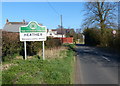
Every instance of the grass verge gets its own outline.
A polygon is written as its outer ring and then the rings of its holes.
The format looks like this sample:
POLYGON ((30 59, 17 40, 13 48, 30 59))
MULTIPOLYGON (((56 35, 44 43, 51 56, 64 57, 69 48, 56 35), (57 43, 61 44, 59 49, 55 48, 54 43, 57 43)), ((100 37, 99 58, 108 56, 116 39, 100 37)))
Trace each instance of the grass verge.
POLYGON ((0 86, 2 85, 2 72, 0 72, 0 86))
POLYGON ((73 82, 72 78, 73 78, 72 74, 73 74, 74 55, 74 53, 71 49, 69 50, 65 50, 60 52, 60 54, 64 57, 62 58, 56 58, 47 60, 43 60, 45 61, 35 58, 30 59, 26 60, 22 60, 18 59, 17 60, 13 60, 10 62, 12 65, 9 69, 5 70, 3 70, 2 75, 2 84, 72 84, 73 82))

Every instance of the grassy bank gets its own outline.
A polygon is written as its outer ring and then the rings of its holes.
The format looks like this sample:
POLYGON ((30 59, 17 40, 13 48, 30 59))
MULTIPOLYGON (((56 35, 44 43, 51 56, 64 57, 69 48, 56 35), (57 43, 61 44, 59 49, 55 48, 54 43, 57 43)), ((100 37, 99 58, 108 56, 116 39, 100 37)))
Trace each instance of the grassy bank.
POLYGON ((0 85, 2 84, 2 69, 1 71, 2 66, 1 65, 2 65, 0 61, 0 85))
POLYGON ((45 61, 35 58, 34 58, 26 60, 16 59, 18 60, 13 60, 10 62, 3 63, 3 65, 5 65, 9 63, 13 65, 8 68, 3 70, 2 75, 2 84, 69 84, 73 83, 72 76, 73 71, 74 57, 73 59, 74 55, 74 52, 71 50, 64 50, 60 52, 60 54, 62 58, 55 58, 44 60, 45 61))

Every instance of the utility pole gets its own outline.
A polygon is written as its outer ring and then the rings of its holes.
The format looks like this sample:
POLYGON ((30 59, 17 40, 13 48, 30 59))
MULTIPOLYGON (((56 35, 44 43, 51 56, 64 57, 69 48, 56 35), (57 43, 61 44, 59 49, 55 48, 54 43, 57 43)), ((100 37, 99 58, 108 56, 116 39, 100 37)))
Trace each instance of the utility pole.
POLYGON ((62 39, 62 44, 63 42, 63 33, 62 22, 62 15, 60 16, 61 18, 61 27, 62 39))

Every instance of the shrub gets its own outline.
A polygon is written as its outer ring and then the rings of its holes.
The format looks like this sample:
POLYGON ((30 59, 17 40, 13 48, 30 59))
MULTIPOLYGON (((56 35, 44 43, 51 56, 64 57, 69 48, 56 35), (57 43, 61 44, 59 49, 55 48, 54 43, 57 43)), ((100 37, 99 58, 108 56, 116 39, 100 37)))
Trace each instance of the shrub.
POLYGON ((42 42, 38 41, 34 41, 36 42, 27 42, 27 49, 28 55, 36 55, 38 53, 36 52, 40 52, 39 51, 42 47, 42 42))
POLYGON ((46 42, 45 41, 46 48, 52 48, 61 46, 61 44, 62 44, 60 39, 48 38, 46 42))
POLYGON ((100 30, 99 29, 89 28, 90 29, 86 29, 84 30, 85 40, 85 44, 95 46, 95 45, 99 45, 100 43, 100 30))
POLYGON ((120 53, 120 28, 117 32, 117 33, 114 39, 114 48, 118 50, 119 50, 120 53))
MULTIPOLYGON (((22 42, 20 42, 19 37, 19 33, 16 33, 3 31, 2 34, 2 47, 3 45, 2 50, 2 55, 3 59, 1 60, 5 61, 6 59, 10 59, 8 60, 15 58, 16 54, 19 55, 25 56, 24 55, 24 43, 22 42)), ((27 50, 27 55, 28 55, 32 56, 37 54, 40 49, 42 49, 42 42, 37 41, 33 42, 27 42, 29 41, 25 42, 28 44, 26 44, 27 50)), ((52 48, 57 47, 61 45, 61 41, 58 39, 48 38, 46 42, 45 40, 45 47, 48 48, 52 48)))
POLYGON ((100 45, 104 47, 109 47, 113 46, 113 39, 114 41, 113 34, 112 33, 113 29, 104 29, 103 33, 101 33, 100 40, 100 45))
POLYGON ((84 30, 85 40, 85 44, 90 45, 95 45, 93 46, 99 45, 103 47, 110 47, 115 49, 120 50, 120 30, 115 30, 117 31, 116 35, 113 35, 112 31, 114 30, 112 29, 104 29, 104 33, 103 31, 102 34, 100 29, 91 28, 86 29, 84 30))
POLYGON ((18 53, 22 50, 22 46, 23 44, 19 41, 19 37, 18 33, 6 32, 2 32, 2 51, 3 61, 5 56, 9 57, 9 59, 12 58, 10 59, 14 58, 14 54, 17 54, 15 53, 20 54, 18 53))

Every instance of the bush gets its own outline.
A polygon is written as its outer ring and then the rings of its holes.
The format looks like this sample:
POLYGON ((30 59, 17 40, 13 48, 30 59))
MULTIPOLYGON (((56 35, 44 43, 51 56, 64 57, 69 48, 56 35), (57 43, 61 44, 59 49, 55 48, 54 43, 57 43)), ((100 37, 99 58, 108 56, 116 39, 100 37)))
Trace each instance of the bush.
POLYGON ((46 48, 52 48, 61 46, 62 44, 60 39, 48 38, 46 42, 45 41, 46 48))
POLYGON ((42 42, 36 41, 34 42, 27 42, 27 49, 28 55, 32 56, 30 55, 36 55, 37 53, 37 51, 38 53, 41 48, 42 50, 42 42))
POLYGON ((120 53, 120 28, 117 32, 117 33, 114 39, 114 48, 118 50, 119 50, 120 53))
POLYGON ((10 58, 8 59, 13 59, 14 58, 14 54, 17 54, 15 53, 19 54, 19 53, 22 49, 23 44, 19 41, 19 37, 18 33, 6 32, 2 32, 2 52, 3 60, 5 60, 4 57, 6 56, 10 58))
POLYGON ((85 44, 88 45, 95 46, 100 44, 100 30, 99 29, 89 28, 90 29, 86 29, 84 30, 85 40, 85 44))
MULTIPOLYGON (((1 60, 5 61, 6 59, 10 59, 8 60, 15 58, 16 55, 15 54, 24 56, 24 43, 22 42, 20 42, 19 35, 19 33, 7 32, 3 31, 2 34, 2 47, 3 45, 2 50, 2 55, 3 59, 1 60)), ((25 42, 28 44, 26 44, 27 50, 27 55, 28 55, 32 56, 37 54, 40 49, 42 49, 42 42, 37 41, 33 42, 27 42, 29 41, 25 42)), ((45 47, 48 48, 52 48, 56 47, 61 46, 61 42, 60 39, 58 39, 48 38, 46 42, 45 40, 45 47)))
POLYGON ((115 30, 117 31, 116 35, 113 35, 112 31, 114 30, 112 29, 104 29, 104 31, 102 34, 101 31, 102 30, 93 28, 89 28, 84 30, 85 40, 85 44, 94 46, 99 45, 102 47, 110 47, 115 49, 120 50, 120 30, 115 30))
POLYGON ((100 45, 104 47, 112 47, 113 46, 113 42, 114 38, 112 33, 113 29, 104 29, 103 33, 101 33, 100 40, 100 45))

